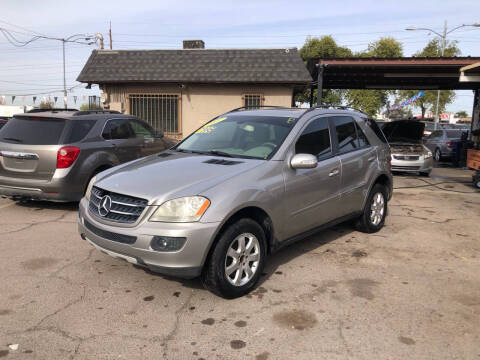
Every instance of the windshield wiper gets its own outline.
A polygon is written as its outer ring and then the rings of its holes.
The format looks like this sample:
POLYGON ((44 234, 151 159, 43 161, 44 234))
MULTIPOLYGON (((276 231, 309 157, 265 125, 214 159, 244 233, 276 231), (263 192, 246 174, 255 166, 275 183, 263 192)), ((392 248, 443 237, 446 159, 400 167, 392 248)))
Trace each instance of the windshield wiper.
POLYGON ((3 140, 14 141, 20 143, 24 142, 20 139, 14 138, 6 137, 2 139, 5 139, 3 140))
POLYGON ((227 157, 234 157, 234 156, 228 153, 222 151, 216 150, 209 150, 211 151, 207 151, 206 153, 214 155, 217 155, 227 157))

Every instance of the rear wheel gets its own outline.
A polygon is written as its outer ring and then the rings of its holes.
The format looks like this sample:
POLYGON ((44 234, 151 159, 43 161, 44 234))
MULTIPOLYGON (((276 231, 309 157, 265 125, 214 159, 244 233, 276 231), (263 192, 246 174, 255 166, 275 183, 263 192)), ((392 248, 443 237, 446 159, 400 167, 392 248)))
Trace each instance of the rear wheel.
POLYGON ((373 233, 379 231, 384 225, 387 212, 387 191, 386 187, 380 184, 375 184, 371 190, 364 209, 362 215, 357 219, 356 226, 358 230, 367 233, 373 233))
POLYGON ((264 267, 266 254, 266 243, 264 231, 256 221, 247 218, 243 218, 230 225, 221 235, 206 264, 202 276, 202 280, 204 285, 207 289, 224 298, 235 298, 248 293, 254 288, 264 267))
POLYGON ((434 157, 435 155, 435 161, 440 162, 442 157, 441 152, 439 148, 438 147, 435 151, 434 157))

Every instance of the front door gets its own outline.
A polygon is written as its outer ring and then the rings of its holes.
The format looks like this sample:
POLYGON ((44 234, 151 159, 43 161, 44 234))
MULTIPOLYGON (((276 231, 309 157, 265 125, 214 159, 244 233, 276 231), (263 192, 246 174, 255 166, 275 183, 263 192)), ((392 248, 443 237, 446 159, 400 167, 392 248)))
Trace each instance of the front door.
POLYGON ((333 155, 330 134, 329 122, 327 117, 321 117, 312 120, 304 129, 298 138, 292 151, 296 154, 305 153, 316 155, 319 161, 316 168, 310 169, 292 169, 288 163, 285 164, 285 185, 286 189, 285 198, 286 219, 284 230, 285 238, 289 238, 324 224, 338 217, 337 209, 338 205, 341 176, 340 160, 333 155))

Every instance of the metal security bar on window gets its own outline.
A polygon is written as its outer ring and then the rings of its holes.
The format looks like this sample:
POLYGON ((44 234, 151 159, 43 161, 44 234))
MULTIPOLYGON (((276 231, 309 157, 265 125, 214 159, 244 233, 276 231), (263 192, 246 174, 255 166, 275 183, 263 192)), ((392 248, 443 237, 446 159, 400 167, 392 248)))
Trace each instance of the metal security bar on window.
POLYGON ((129 96, 130 113, 149 123, 155 130, 161 130, 166 133, 174 134, 179 133, 179 117, 178 113, 179 103, 179 95, 163 95, 135 94, 129 96))
POLYGON ((244 106, 249 109, 253 109, 258 108, 262 105, 262 101, 263 99, 262 95, 251 94, 247 94, 245 95, 244 96, 244 106))

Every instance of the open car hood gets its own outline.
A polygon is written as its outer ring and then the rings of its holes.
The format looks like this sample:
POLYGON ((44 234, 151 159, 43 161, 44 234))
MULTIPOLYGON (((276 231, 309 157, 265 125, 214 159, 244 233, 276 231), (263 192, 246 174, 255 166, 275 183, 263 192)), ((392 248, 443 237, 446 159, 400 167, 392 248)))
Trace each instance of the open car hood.
POLYGON ((424 131, 425 124, 419 121, 411 120, 399 120, 391 122, 385 124, 382 129, 389 143, 420 143, 422 139, 424 131))

